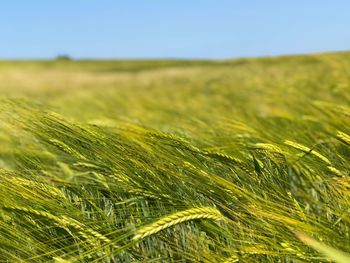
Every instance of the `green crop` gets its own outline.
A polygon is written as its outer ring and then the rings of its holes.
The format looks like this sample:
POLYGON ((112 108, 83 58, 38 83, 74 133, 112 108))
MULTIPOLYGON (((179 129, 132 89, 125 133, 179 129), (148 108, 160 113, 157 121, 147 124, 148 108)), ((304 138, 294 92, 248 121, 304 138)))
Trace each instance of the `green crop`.
POLYGON ((350 52, 303 56, 215 61, 1 61, 0 67, 0 262, 316 262, 350 262, 350 122, 350 52))

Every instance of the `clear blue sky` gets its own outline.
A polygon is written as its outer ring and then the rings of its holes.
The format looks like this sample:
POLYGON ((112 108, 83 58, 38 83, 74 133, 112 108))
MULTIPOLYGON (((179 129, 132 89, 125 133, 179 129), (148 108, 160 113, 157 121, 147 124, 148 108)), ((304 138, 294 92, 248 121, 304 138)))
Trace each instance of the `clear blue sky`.
POLYGON ((163 0, 56 0, 0 0, 0 59, 19 58, 51 58, 59 54, 68 54, 75 58, 222 58, 303 53, 344 50, 350 50, 350 0, 292 0, 288 1, 274 0, 175 0, 171 1, 163 0))

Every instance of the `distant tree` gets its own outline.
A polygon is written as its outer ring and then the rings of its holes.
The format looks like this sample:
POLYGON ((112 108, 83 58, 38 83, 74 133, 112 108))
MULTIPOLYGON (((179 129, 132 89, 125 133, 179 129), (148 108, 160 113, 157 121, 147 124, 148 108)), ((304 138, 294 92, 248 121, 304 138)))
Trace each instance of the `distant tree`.
POLYGON ((71 56, 65 54, 60 54, 62 55, 58 55, 56 58, 56 60, 63 61, 69 61, 73 59, 70 57, 71 56))

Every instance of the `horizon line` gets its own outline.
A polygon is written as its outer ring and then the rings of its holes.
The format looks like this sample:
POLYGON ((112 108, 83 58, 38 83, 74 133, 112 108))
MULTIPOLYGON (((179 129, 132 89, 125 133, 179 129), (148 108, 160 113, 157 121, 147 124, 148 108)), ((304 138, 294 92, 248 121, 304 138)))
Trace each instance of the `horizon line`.
POLYGON ((327 54, 348 53, 350 52, 350 49, 344 49, 340 50, 329 50, 325 51, 305 52, 297 52, 285 53, 270 55, 258 55, 236 56, 224 58, 202 57, 171 57, 173 56, 165 57, 128 57, 97 57, 75 57, 68 54, 62 53, 52 57, 14 58, 0 58, 0 62, 11 61, 23 62, 28 61, 65 61, 63 60, 70 61, 220 61, 252 59, 262 59, 290 57, 307 56, 327 54))

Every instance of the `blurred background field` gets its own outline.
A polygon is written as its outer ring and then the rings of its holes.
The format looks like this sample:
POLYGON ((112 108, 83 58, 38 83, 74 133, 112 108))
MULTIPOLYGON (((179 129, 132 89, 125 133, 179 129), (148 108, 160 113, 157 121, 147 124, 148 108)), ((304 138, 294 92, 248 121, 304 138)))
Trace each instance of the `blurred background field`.
POLYGON ((335 103, 346 104, 349 100, 349 72, 350 54, 344 53, 325 54, 258 59, 243 59, 219 61, 73 61, 16 61, 0 62, 0 91, 3 96, 19 96, 29 98, 53 107, 59 112, 68 117, 77 117, 86 121, 98 118, 130 119, 156 128, 174 117, 177 121, 170 124, 173 129, 192 118, 217 120, 215 119, 234 116, 239 118, 248 115, 292 117, 307 114, 305 107, 312 108, 311 101, 324 100, 335 103))

